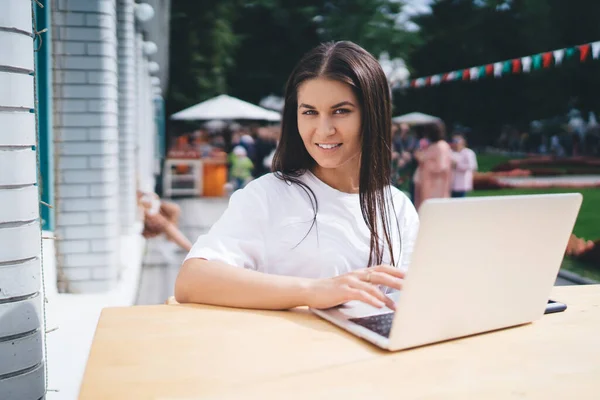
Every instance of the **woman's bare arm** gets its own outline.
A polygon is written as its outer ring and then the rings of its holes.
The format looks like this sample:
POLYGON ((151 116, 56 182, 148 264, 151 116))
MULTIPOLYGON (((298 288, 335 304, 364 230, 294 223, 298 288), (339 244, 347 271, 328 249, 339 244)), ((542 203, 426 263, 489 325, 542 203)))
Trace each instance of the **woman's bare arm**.
POLYGON ((214 261, 192 258, 184 263, 178 275, 175 286, 175 297, 179 303, 198 303, 243 308, 274 310, 283 310, 305 305, 317 308, 327 308, 336 306, 352 300, 358 300, 379 308, 386 306, 393 308, 394 304, 392 300, 383 294, 377 285, 382 285, 399 290, 402 288, 403 272, 391 266, 381 265, 351 272, 331 278, 317 279, 272 275, 245 269, 214 261))
POLYGON ((307 296, 310 280, 305 278, 291 277, 267 274, 233 266, 220 262, 194 258, 187 260, 180 269, 175 286, 175 296, 177 301, 181 303, 199 303, 243 308, 264 309, 288 309, 307 304, 307 296))

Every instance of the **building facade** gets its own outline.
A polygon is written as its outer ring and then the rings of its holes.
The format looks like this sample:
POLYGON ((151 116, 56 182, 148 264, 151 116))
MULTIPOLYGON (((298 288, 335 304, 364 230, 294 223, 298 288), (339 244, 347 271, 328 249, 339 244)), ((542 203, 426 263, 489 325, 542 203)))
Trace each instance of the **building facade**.
POLYGON ((76 295, 108 293, 120 284, 125 267, 139 270, 141 257, 127 257, 132 251, 141 253, 142 248, 129 245, 140 237, 143 223, 137 205, 137 190, 154 191, 160 158, 159 135, 165 128, 156 125, 165 118, 157 114, 165 85, 168 55, 168 26, 170 1, 152 0, 143 3, 127 0, 5 0, 0 19, 0 398, 42 398, 46 389, 43 344, 45 340, 44 295, 66 293, 76 302, 76 295), (55 257, 42 260, 42 236, 53 238, 55 257), (42 288, 43 272, 55 278, 42 288), (129 265, 129 259, 135 259, 138 265, 129 265))

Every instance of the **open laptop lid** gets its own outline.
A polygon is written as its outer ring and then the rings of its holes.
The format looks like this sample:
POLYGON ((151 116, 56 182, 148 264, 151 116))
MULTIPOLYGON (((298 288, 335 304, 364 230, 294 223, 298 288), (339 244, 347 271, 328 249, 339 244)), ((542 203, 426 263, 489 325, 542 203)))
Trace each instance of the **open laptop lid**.
POLYGON ((390 339, 390 348, 405 348, 530 322, 542 316, 561 264, 566 246, 582 202, 581 193, 568 194, 484 197, 475 197, 458 200, 434 199, 426 201, 420 209, 420 228, 401 298, 398 304, 390 339))

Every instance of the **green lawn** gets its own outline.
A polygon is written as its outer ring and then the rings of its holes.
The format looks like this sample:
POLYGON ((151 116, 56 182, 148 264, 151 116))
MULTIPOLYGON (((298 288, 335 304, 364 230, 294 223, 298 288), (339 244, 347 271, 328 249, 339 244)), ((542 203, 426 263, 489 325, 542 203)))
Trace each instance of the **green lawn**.
POLYGON ((517 157, 509 157, 504 155, 488 154, 477 154, 478 170, 480 172, 487 172, 491 171, 493 167, 506 162, 517 157))
POLYGON ((548 188, 550 189, 511 189, 489 190, 478 190, 470 193, 471 196, 491 196, 514 195, 534 194, 555 193, 570 193, 577 192, 583 194, 583 202, 575 225, 574 232, 577 236, 593 240, 600 239, 600 189, 591 188, 577 189, 548 188))
MULTIPOLYGON (((595 240, 600 239, 600 189, 593 188, 577 189, 547 188, 549 189, 511 189, 489 190, 480 190, 471 192, 470 196, 493 196, 550 193, 567 193, 578 192, 583 195, 583 201, 574 229, 574 234, 578 236, 587 239, 595 240)), ((600 268, 595 266, 579 262, 573 259, 565 258, 562 267, 585 277, 600 281, 600 268)), ((479 171, 484 172, 491 170, 494 166, 507 161, 512 158, 500 155, 478 155, 479 171)))

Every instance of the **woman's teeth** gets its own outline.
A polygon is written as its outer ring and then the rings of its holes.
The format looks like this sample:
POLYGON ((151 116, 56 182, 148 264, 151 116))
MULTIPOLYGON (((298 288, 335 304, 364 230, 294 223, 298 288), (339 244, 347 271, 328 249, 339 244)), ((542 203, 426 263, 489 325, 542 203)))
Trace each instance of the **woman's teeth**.
POLYGON ((342 144, 317 144, 320 148, 327 149, 332 149, 341 145, 342 144))

